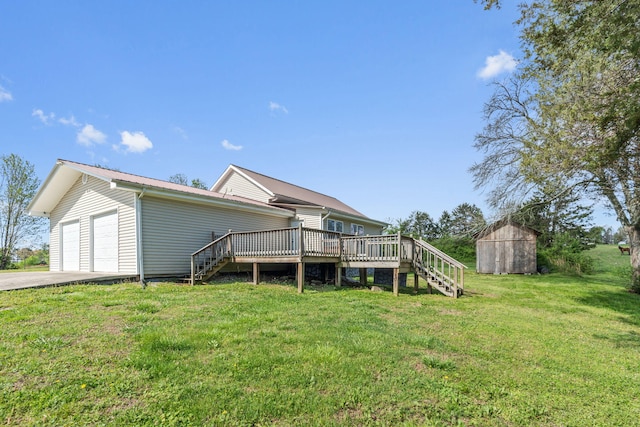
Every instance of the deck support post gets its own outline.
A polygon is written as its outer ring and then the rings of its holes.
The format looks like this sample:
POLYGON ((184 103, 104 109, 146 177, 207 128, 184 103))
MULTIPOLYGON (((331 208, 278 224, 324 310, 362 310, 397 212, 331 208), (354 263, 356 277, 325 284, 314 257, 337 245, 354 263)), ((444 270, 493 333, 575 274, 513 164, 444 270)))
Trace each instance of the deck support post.
POLYGON ((253 283, 254 285, 258 285, 259 284, 259 280, 260 268, 259 263, 253 263, 253 283))
POLYGON ((419 276, 417 272, 415 270, 414 273, 414 293, 417 295, 419 291, 419 276))
POLYGON ((367 268, 360 268, 359 271, 359 280, 361 285, 366 286, 367 284, 367 268))
POLYGON ((298 293, 303 293, 304 288, 305 264, 304 262, 300 262, 298 263, 297 264, 297 275, 298 289, 298 293))
POLYGON ((394 268, 393 271, 393 292, 395 296, 398 296, 399 294, 399 268, 394 268))
POLYGON ((339 263, 336 263, 335 266, 335 283, 336 287, 340 287, 342 286, 341 282, 342 278, 342 269, 339 263))

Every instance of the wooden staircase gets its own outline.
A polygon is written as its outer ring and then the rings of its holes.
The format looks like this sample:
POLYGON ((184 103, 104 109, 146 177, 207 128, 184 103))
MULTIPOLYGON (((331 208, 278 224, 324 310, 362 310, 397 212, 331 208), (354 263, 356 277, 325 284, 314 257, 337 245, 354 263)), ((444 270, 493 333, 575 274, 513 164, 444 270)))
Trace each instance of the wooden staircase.
POLYGON ((191 284, 201 281, 205 281, 210 278, 227 264, 228 264, 232 256, 231 239, 230 240, 231 233, 227 233, 199 250, 191 256, 191 284))
POLYGON ((464 270, 466 266, 448 255, 422 240, 414 239, 414 247, 412 263, 414 272, 427 281, 428 285, 436 289, 444 295, 456 298, 462 295, 465 289, 459 285, 464 283, 464 270))

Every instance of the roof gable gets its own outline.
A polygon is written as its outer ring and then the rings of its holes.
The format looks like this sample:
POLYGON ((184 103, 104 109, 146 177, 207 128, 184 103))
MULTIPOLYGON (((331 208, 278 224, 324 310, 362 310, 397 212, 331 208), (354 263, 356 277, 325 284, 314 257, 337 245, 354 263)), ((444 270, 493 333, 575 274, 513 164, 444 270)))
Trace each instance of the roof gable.
POLYGON ((241 175, 247 179, 263 191, 271 195, 270 204, 275 205, 289 206, 294 205, 302 205, 318 207, 329 209, 364 218, 368 218, 365 215, 333 197, 280 180, 234 165, 230 165, 220 178, 211 188, 212 191, 220 191, 223 183, 227 180, 230 174, 236 173, 241 175))
POLYGON ((530 227, 513 220, 509 218, 503 218, 489 225, 479 232, 474 235, 474 239, 478 240, 482 239, 494 232, 504 227, 509 226, 517 228, 525 232, 535 234, 536 236, 540 235, 540 232, 530 227))

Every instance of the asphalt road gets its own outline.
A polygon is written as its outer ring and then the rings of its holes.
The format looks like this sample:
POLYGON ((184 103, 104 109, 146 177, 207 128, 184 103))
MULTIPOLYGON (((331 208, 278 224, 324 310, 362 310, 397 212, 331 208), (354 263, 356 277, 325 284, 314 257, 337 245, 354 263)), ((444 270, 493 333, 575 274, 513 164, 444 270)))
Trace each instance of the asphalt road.
POLYGON ((128 280, 137 280, 136 277, 129 275, 120 275, 112 273, 63 272, 13 272, 9 273, 0 273, 0 291, 5 290, 13 290, 40 287, 65 285, 83 283, 113 283, 128 280))

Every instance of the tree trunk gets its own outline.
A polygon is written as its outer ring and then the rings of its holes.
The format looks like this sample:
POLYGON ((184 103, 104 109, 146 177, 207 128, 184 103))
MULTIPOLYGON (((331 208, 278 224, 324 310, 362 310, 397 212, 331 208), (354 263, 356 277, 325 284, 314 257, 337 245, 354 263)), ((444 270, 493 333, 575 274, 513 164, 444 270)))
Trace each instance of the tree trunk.
POLYGON ((633 270, 632 275, 631 290, 636 293, 640 293, 640 228, 632 226, 625 227, 629 241, 628 241, 630 248, 630 262, 633 270))

